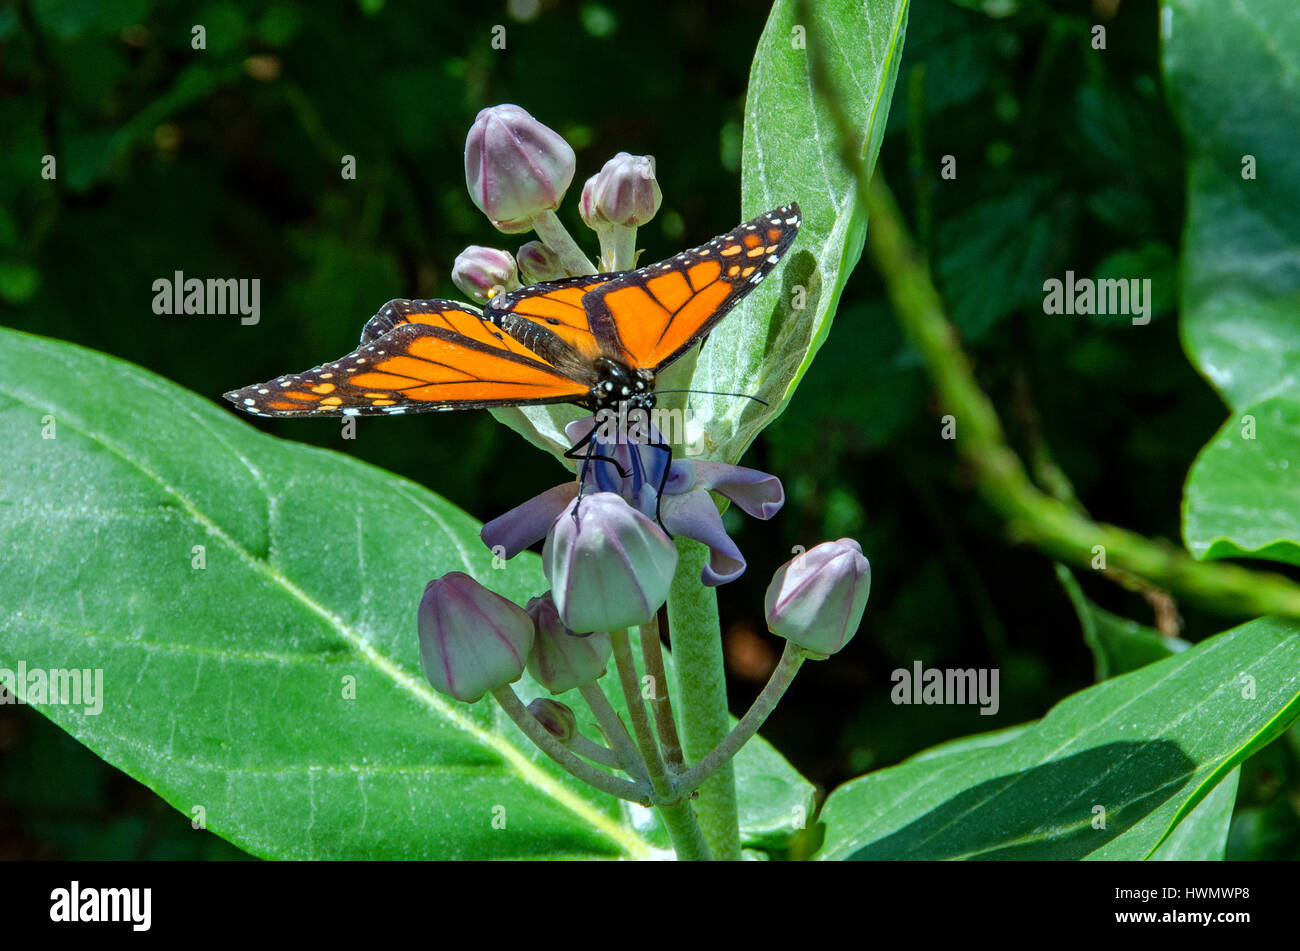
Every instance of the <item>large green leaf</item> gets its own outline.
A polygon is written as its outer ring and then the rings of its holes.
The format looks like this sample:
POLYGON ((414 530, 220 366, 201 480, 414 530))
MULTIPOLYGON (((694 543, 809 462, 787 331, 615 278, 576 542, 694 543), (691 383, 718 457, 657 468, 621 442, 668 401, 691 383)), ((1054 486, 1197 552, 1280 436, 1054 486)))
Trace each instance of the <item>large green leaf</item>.
MULTIPOLYGON (((1180 638, 1164 637, 1155 629, 1104 610, 1087 598, 1072 571, 1062 564, 1056 564, 1056 573, 1079 618, 1085 641, 1093 655, 1097 682, 1126 673, 1188 649, 1191 645, 1180 638)), ((1223 860, 1229 827, 1235 801, 1240 767, 1219 782, 1215 789, 1176 825, 1170 834, 1150 857, 1161 860, 1223 860)))
MULTIPOLYGON (((271 857, 649 857, 664 840, 649 814, 574 782, 535 750, 489 700, 467 707, 434 694, 420 674, 413 615, 425 582, 449 570, 465 570, 520 603, 545 587, 536 557, 523 554, 496 571, 471 518, 421 487, 340 455, 263 436, 234 415, 129 364, 65 344, 0 329, 0 419, 8 434, 0 458, 0 667, 102 669, 103 711, 46 703, 37 708, 91 749, 149 786, 189 817, 201 805, 207 826, 254 854, 271 857)), ((768 841, 774 831, 769 799, 792 811, 812 790, 770 747, 757 743, 738 762, 747 841, 768 841)), ((564 696, 584 724, 593 718, 574 693, 564 696)), ((525 676, 517 687, 527 700, 543 691, 525 676)))
POLYGON ((1300 563, 1300 497, 1289 465, 1300 462, 1295 431, 1300 412, 1300 220, 1293 211, 1300 206, 1300 79, 1294 51, 1300 48, 1300 7, 1290 0, 1223 3, 1218 0, 1164 0, 1163 9, 1164 66, 1171 103, 1181 122, 1189 152, 1187 225, 1184 232, 1181 331, 1190 357, 1236 412, 1204 450, 1188 477, 1183 514, 1184 539, 1197 557, 1245 555, 1300 563), (1259 434, 1252 439, 1241 419, 1254 416, 1259 434))
POLYGON ((1225 856, 1227 842, 1241 771, 1239 766, 1224 777, 1202 801, 1176 825, 1169 835, 1151 855, 1151 859, 1163 861, 1222 861, 1225 856))
POLYGON ((1300 48, 1300 6, 1290 0, 1252 0, 1248 3, 1217 0, 1164 0, 1162 7, 1163 62, 1170 101, 1183 131, 1188 151, 1188 200, 1182 264, 1181 331, 1190 357, 1231 406, 1238 409, 1280 392, 1300 393, 1300 216, 1294 213, 1300 205, 1300 74, 1296 67, 1296 50, 1300 48), (1246 157, 1254 158, 1254 178, 1242 178, 1246 157))
POLYGON ((835 126, 811 81, 806 45, 817 44, 857 137, 857 147, 869 166, 874 164, 884 132, 903 47, 909 0, 831 0, 807 5, 810 17, 801 23, 794 0, 776 0, 761 38, 750 73, 744 133, 742 212, 747 217, 794 200, 800 203, 804 217, 799 237, 778 272, 756 290, 714 330, 698 358, 692 386, 702 390, 759 395, 768 405, 729 396, 692 396, 691 405, 703 421, 707 454, 734 462, 768 423, 782 411, 828 334, 842 289, 860 256, 867 223, 858 209, 853 176, 841 164, 835 126))
POLYGON ((1243 556, 1265 558, 1300 565, 1300 402, 1287 397, 1276 397, 1248 407, 1230 419, 1201 452, 1189 473, 1183 504, 1183 531, 1186 545, 1199 558, 1243 556))
MULTIPOLYGON (((1300 712, 1300 627, 1264 618, 1220 634, 1183 653, 1104 682, 1066 699, 1034 725, 990 735, 977 745, 956 744, 846 783, 831 794, 821 812, 827 836, 820 858, 845 859, 907 858, 1132 859, 1151 857, 1164 840, 1244 759, 1279 735, 1300 712), (1105 828, 1094 827, 1098 806, 1104 809, 1105 828)), ((1197 818, 1212 825, 1223 805, 1220 799, 1197 818)), ((1189 840, 1204 842, 1208 834, 1188 832, 1189 840)))

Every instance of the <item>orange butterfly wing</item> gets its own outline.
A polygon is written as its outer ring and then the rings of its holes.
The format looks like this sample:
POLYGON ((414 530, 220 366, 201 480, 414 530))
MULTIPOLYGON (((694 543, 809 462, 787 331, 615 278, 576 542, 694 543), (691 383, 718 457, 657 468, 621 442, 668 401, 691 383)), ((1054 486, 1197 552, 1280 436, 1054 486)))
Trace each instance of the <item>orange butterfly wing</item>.
POLYGON ((391 300, 364 326, 359 348, 338 361, 224 394, 243 411, 264 416, 365 415, 586 401, 598 380, 597 359, 604 356, 657 374, 692 347, 772 270, 793 241, 801 222, 799 205, 792 203, 757 217, 708 243, 636 271, 566 279, 534 285, 494 297, 483 316, 461 303, 443 300, 391 300))
POLYGON ((584 303, 585 296, 617 275, 601 274, 535 284, 501 294, 489 300, 484 310, 485 318, 551 361, 563 364, 570 355, 561 348, 561 353, 551 353, 550 338, 556 338, 589 365, 605 352, 592 330, 584 303))
POLYGON ((794 240, 802 220, 798 203, 791 203, 759 216, 707 243, 651 266, 617 275, 593 289, 582 298, 590 328, 606 354, 636 367, 660 372, 694 345, 771 271, 794 240))
POLYGON ((225 397, 245 412, 265 416, 309 416, 370 415, 579 401, 588 395, 595 376, 573 378, 543 360, 466 307, 456 302, 393 300, 365 325, 361 346, 343 358, 298 374, 289 374, 267 382, 226 393, 225 397))
POLYGON ((373 342, 402 324, 417 323, 438 327, 490 346, 499 346, 528 357, 536 357, 528 349, 500 333, 488 323, 480 313, 463 303, 443 299, 423 300, 394 299, 384 304, 363 328, 360 340, 361 346, 373 342))

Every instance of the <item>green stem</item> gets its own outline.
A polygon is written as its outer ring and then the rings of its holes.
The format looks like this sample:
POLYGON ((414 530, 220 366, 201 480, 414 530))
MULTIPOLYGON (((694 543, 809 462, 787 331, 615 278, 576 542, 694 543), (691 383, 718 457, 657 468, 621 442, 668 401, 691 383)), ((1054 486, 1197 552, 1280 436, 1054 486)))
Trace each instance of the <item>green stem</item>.
POLYGON ((637 744, 649 771, 649 777, 659 802, 667 804, 677 799, 668 777, 663 759, 652 730, 640 692, 637 673, 626 628, 610 632, 614 658, 637 744))
POLYGON ((544 752, 568 772, 589 785, 622 799, 647 804, 651 790, 640 785, 611 775, 580 759, 551 735, 522 703, 509 684, 492 691, 492 695, 515 724, 544 752))
POLYGON ((841 144, 841 159, 857 180, 856 197, 868 220, 867 245, 906 336, 921 354, 944 407, 958 420, 956 447, 976 476, 977 488, 988 503, 1005 518, 1012 538, 1033 544, 1054 557, 1089 569, 1101 553, 1109 568, 1122 570, 1213 610, 1247 616, 1278 615, 1300 620, 1300 586, 1281 575, 1242 568, 1228 563, 1199 562, 1173 544, 1088 518, 1069 504, 1039 491, 1007 442, 994 407, 976 381, 969 358, 962 349, 925 262, 908 233, 898 206, 881 176, 874 177, 853 144, 857 140, 822 59, 819 37, 808 37, 812 81, 829 112, 841 144))
POLYGON ((640 692, 635 664, 626 630, 610 631, 614 657, 635 734, 647 767, 656 798, 655 806, 659 809, 679 860, 700 861, 712 858, 700 829, 690 802, 677 794, 669 777, 651 728, 640 692))
POLYGON ((561 267, 568 276, 582 276, 596 273, 596 269, 566 229, 554 211, 545 211, 533 218, 531 224, 539 239, 557 255, 561 267))
MULTIPOLYGON (((707 546, 680 536, 676 541, 680 557, 668 599, 670 641, 674 659, 674 685, 682 744, 687 763, 700 761, 727 737, 731 726, 715 589, 702 585, 701 572, 709 557, 707 546)), ((699 789, 695 810, 712 855, 721 860, 741 859, 738 812, 733 764, 728 760, 699 789)))
POLYGON ((670 772, 679 774, 684 768, 684 760, 673 712, 663 658, 657 614, 654 619, 640 628, 639 637, 646 674, 651 678, 653 693, 650 703, 663 756, 670 772))
POLYGON ((618 714, 613 708, 598 683, 593 682, 578 688, 581 694, 594 714, 607 741, 619 757, 621 768, 635 779, 649 785, 649 774, 645 763, 618 714))
POLYGON ((601 247, 602 269, 607 266, 614 271, 630 270, 635 268, 636 250, 636 236, 637 230, 635 226, 619 226, 615 225, 598 231, 601 247))
POLYGON ((679 793, 686 794, 701 784, 717 769, 732 759, 745 743, 754 736, 783 696, 807 656, 801 647, 787 641, 778 665, 763 690, 737 725, 719 745, 674 782, 679 793))
POLYGON ((1011 536, 1036 545, 1053 556, 1090 569, 1099 553, 1103 553, 1108 567, 1121 569, 1209 608, 1251 616, 1276 614, 1300 619, 1300 585, 1276 574, 1251 570, 1225 563, 1199 562, 1167 541, 1153 540, 1117 526, 1092 521, 1074 507, 1039 490, 1028 477, 1023 465, 1007 443, 993 405, 975 382, 972 367, 947 319, 926 267, 918 259, 892 196, 879 176, 866 190, 870 229, 867 243, 907 336, 922 353, 942 401, 958 422, 957 448, 976 474, 980 493, 1007 521, 1011 536))
POLYGON ((576 754, 601 765, 619 769, 624 769, 621 758, 613 750, 595 742, 581 733, 575 730, 565 745, 576 754))

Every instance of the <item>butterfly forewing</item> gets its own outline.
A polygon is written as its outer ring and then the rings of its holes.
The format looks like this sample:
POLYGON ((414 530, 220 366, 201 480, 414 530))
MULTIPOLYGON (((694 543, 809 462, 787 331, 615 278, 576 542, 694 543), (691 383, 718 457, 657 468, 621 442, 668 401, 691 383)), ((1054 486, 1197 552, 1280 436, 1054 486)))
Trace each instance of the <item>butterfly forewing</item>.
POLYGON ((390 302, 366 326, 361 347, 337 361, 225 394, 226 398, 251 414, 273 416, 306 416, 371 415, 576 401, 588 395, 590 383, 573 379, 545 362, 461 304, 445 301, 394 301, 390 302), (393 326, 379 334, 389 320, 393 326))
POLYGON ((660 372, 694 345, 772 270, 793 241, 802 220, 798 203, 791 203, 759 216, 707 243, 651 266, 613 276, 582 298, 591 329, 605 354, 636 367, 660 372))

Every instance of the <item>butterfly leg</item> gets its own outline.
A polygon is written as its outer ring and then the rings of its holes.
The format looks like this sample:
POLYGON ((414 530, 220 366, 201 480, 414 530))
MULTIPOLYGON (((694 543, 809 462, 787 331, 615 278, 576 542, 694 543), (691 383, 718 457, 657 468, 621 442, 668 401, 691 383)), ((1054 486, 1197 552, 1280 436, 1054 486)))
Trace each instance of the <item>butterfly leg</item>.
MULTIPOLYGON (((647 411, 642 408, 638 432, 646 437, 640 444, 649 448, 658 449, 666 453, 668 458, 656 489, 656 509, 655 520, 670 540, 674 537, 662 521, 662 498, 671 466, 672 456, 671 446, 663 442, 650 441, 649 434, 656 432, 650 424, 647 411)), ((634 447, 631 454, 634 472, 639 482, 644 481, 647 475, 639 451, 634 447)))
POLYGON ((662 521, 662 497, 670 473, 672 460, 672 450, 670 445, 660 442, 645 443, 648 447, 661 450, 667 454, 668 461, 660 478, 656 496, 656 514, 655 519, 671 541, 674 537, 662 521))
POLYGON ((585 488, 586 478, 591 462, 596 461, 606 461, 615 467, 621 478, 628 478, 629 474, 616 459, 594 452, 596 444, 594 427, 588 434, 563 453, 565 458, 583 461, 578 473, 579 487, 577 501, 574 507, 572 516, 576 524, 578 520, 578 511, 585 488), (586 452, 580 452, 585 446, 586 452))

